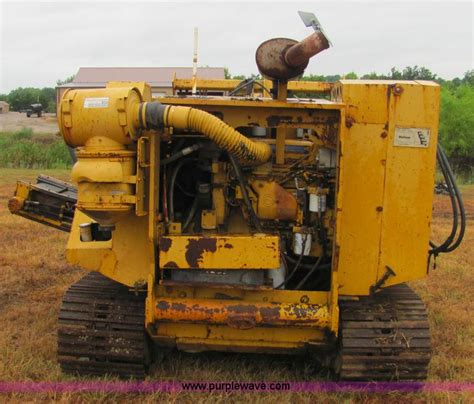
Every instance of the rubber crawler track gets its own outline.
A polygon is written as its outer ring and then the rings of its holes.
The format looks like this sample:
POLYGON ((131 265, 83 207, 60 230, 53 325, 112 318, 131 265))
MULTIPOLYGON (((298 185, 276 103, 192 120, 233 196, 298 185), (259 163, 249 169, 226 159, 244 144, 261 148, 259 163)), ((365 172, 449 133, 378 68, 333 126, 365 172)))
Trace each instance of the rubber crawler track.
POLYGON ((426 308, 419 296, 404 284, 387 288, 371 297, 364 297, 357 301, 340 301, 341 329, 342 337, 340 351, 339 376, 341 380, 391 381, 402 380, 426 380, 428 366, 431 355, 431 343, 426 308))
POLYGON ((69 288, 63 299, 59 317, 58 342, 58 359, 63 372, 82 375, 116 375, 123 378, 132 378, 142 379, 146 375, 149 358, 147 339, 144 327, 144 319, 145 311, 144 302, 145 296, 132 293, 124 286, 109 279, 97 272, 91 272, 69 288))

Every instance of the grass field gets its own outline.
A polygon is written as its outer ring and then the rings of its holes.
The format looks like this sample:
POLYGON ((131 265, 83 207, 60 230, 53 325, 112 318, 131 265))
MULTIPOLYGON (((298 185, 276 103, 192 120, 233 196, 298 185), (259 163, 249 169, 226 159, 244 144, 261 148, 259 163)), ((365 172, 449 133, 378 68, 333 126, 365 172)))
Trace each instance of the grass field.
POLYGON ((64 169, 70 167, 71 159, 68 150, 64 142, 59 136, 49 133, 36 133, 30 128, 23 128, 14 132, 6 132, 0 131, 0 167, 23 168, 31 168, 64 169))
MULTIPOLYGON (((10 214, 6 207, 8 198, 12 195, 16 179, 33 180, 39 172, 68 180, 68 170, 42 170, 0 169, 0 381, 51 381, 76 380, 62 375, 56 361, 56 319, 62 296, 68 286, 84 274, 80 269, 69 266, 65 260, 64 253, 67 234, 28 221, 10 214)), ((472 227, 474 216, 474 186, 463 187, 469 222, 463 246, 454 253, 438 259, 437 267, 428 279, 413 283, 413 287, 420 293, 428 306, 434 352, 429 374, 429 381, 474 381, 474 323, 471 310, 474 289, 473 256, 474 231, 472 227)), ((227 381, 300 381, 323 380, 327 377, 325 371, 320 371, 310 358, 209 353, 196 355, 173 352, 153 368, 149 380, 174 381, 182 380, 227 381)), ((63 402, 89 400, 112 402, 134 399, 138 402, 153 402, 159 400, 175 402, 204 402, 210 398, 218 401, 289 402, 323 401, 328 402, 407 402, 473 402, 474 397, 459 393, 391 394, 381 395, 359 394, 332 394, 315 395, 308 393, 258 393, 234 394, 216 393, 210 397, 202 393, 166 393, 129 396, 101 393, 65 394, 17 395, 2 397, 11 401, 59 401, 63 402)), ((448 196, 436 196, 432 238, 439 240, 449 232, 450 221, 448 196)))

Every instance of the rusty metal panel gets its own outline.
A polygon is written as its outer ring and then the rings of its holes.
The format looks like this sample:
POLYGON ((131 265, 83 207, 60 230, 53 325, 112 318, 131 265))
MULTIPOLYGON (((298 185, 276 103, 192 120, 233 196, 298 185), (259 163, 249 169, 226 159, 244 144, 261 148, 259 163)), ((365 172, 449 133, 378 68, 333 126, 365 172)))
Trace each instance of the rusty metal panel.
POLYGON ((329 326, 329 311, 326 305, 299 303, 283 303, 271 302, 261 303, 241 301, 206 299, 207 300, 193 299, 167 298, 161 297, 156 299, 155 310, 155 320, 169 322, 216 324, 225 324, 233 328, 242 329, 250 329, 259 326, 280 326, 287 325, 303 327, 312 327, 325 328, 329 326))
POLYGON ((276 269, 280 267, 280 254, 279 237, 275 235, 256 234, 254 235, 229 235, 225 236, 213 235, 171 235, 161 237, 159 241, 159 249, 160 267, 175 269, 276 269))
MULTIPOLYGON (((239 80, 213 80, 199 79, 196 80, 196 86, 198 90, 211 90, 230 91, 235 89, 243 81, 239 80)), ((333 83, 321 82, 295 81, 288 81, 288 91, 317 92, 328 92, 333 88, 333 83)), ((173 81, 173 87, 174 91, 181 90, 192 90, 192 79, 181 79, 175 78, 173 81)), ((271 81, 263 80, 256 81, 261 85, 265 86, 266 90, 270 92, 271 86, 271 81)), ((259 85, 256 90, 261 92, 261 88, 259 85)), ((268 93, 264 95, 268 96, 268 93)))

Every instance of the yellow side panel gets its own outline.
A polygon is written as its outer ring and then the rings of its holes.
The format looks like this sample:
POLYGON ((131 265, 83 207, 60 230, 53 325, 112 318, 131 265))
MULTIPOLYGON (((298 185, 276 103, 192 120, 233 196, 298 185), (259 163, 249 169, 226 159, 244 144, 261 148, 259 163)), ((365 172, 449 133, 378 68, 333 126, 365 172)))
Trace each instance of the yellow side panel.
POLYGON ((341 152, 343 156, 344 174, 340 179, 340 189, 338 197, 340 201, 341 209, 337 215, 341 216, 340 228, 337 232, 339 249, 339 283, 342 291, 359 289, 359 285, 371 285, 375 283, 377 275, 376 269, 378 265, 380 237, 382 217, 379 207, 383 206, 385 142, 379 135, 384 131, 382 124, 357 124, 353 125, 345 138, 341 142, 341 152))
POLYGON ((79 227, 80 223, 90 223, 91 219, 80 211, 76 210, 67 247, 67 258, 69 262, 88 270, 99 271, 110 278, 128 286, 143 286, 148 279, 149 265, 152 260, 150 254, 152 250, 149 246, 149 242, 147 231, 147 217, 140 217, 130 214, 117 222, 116 228, 112 233, 112 240, 104 241, 83 242, 80 240, 79 227))
POLYGON ((340 147, 339 189, 337 203, 336 249, 337 253, 339 289, 340 295, 366 295, 387 273, 387 267, 395 273, 383 281, 383 287, 421 278, 426 276, 436 155, 439 108, 439 86, 430 82, 386 81, 344 81, 336 86, 334 93, 338 101, 344 101, 347 105, 346 125, 341 132, 340 147))
POLYGON ((279 236, 260 234, 262 235, 229 235, 225 236, 211 235, 196 236, 172 235, 160 238, 159 245, 160 268, 181 269, 276 269, 280 267, 279 236))
POLYGON ((395 272, 396 276, 388 278, 385 285, 389 285, 421 278, 427 274, 427 253, 429 248, 430 228, 433 198, 433 189, 438 126, 439 92, 439 86, 422 86, 412 85, 404 87, 403 95, 395 106, 395 124, 389 135, 389 146, 387 152, 387 159, 382 232, 381 239, 381 252, 378 275, 379 280, 385 272, 387 265, 395 272), (428 128, 430 135, 428 148, 418 147, 395 146, 396 138, 396 133, 405 133, 399 129, 412 127, 419 128, 428 128))

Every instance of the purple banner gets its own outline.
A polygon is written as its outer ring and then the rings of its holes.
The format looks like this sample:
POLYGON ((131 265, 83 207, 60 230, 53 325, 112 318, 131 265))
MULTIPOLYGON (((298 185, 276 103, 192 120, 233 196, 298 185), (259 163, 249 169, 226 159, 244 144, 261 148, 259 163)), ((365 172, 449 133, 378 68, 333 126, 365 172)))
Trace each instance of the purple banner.
POLYGON ((356 392, 377 393, 403 392, 407 393, 416 392, 474 392, 474 383, 466 382, 238 382, 234 381, 230 382, 124 382, 85 381, 63 382, 0 382, 0 393, 67 393, 76 392, 133 393, 173 392, 316 392, 339 393, 343 392, 352 393, 356 392))

